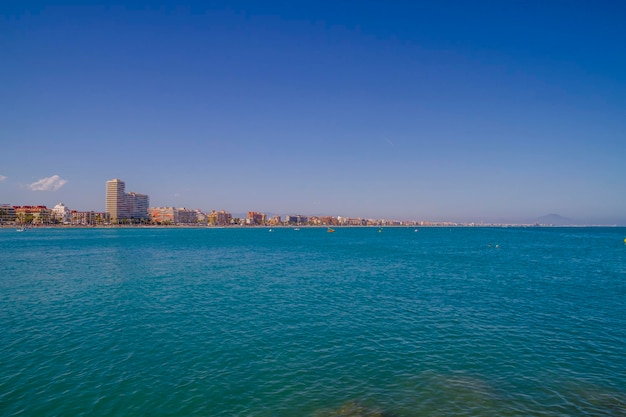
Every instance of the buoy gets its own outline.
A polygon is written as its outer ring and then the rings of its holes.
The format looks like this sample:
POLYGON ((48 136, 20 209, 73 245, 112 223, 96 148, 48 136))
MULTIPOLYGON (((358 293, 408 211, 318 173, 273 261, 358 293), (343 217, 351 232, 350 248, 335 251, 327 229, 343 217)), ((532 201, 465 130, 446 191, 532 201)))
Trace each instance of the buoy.
POLYGON ((625 237, 624 242, 626 245, 626 239, 625 237))

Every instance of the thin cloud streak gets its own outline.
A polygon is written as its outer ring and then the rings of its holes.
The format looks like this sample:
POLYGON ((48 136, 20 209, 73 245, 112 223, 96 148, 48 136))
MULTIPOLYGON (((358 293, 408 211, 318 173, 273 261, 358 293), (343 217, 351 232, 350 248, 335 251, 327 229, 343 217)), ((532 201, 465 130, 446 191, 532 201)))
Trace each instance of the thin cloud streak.
POLYGON ((58 175, 53 175, 53 176, 41 179, 33 183, 28 185, 28 188, 33 191, 56 191, 66 184, 67 180, 63 179, 58 175))

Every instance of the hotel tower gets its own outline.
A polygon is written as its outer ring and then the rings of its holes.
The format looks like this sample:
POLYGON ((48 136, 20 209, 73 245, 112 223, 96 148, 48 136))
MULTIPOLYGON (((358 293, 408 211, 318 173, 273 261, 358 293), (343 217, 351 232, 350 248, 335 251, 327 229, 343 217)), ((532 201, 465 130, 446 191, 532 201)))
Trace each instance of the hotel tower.
POLYGON ((137 221, 141 219, 148 219, 149 196, 147 195, 133 192, 125 193, 125 184, 122 180, 116 179, 107 181, 106 192, 106 212, 109 214, 111 223, 119 223, 120 220, 128 220, 137 221))
POLYGON ((120 219, 127 219, 130 217, 125 192, 125 183, 118 179, 108 180, 106 184, 106 211, 110 216, 110 221, 117 224, 120 219))

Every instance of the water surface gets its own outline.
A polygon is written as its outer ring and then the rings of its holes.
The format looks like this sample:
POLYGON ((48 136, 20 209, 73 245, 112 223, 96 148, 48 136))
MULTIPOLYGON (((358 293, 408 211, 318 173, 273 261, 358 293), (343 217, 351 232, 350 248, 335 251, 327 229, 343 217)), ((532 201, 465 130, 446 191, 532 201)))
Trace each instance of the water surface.
POLYGON ((332 234, 321 228, 189 229, 141 229, 32 229, 20 234, 10 229, 0 230, 0 316, 2 356, 0 363, 0 414, 4 416, 127 416, 131 415, 184 416, 626 416, 626 228, 421 228, 417 233, 411 228, 339 228, 332 234))

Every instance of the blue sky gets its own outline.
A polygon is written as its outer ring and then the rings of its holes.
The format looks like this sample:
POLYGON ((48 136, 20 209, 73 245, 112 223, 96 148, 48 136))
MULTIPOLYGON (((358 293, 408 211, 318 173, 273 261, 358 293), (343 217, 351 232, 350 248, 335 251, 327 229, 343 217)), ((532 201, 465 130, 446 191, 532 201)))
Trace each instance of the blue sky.
POLYGON ((626 224, 626 2, 505 2, 499 1, 385 2, 309 1, 169 2, 45 2, 11 1, 0 3, 0 203, 54 205, 61 201, 76 210, 104 210, 105 181, 116 177, 125 180, 127 190, 149 194, 152 206, 171 206, 244 212, 251 210, 283 214, 315 214, 419 220, 489 221, 523 221, 552 213, 588 223, 626 224))

